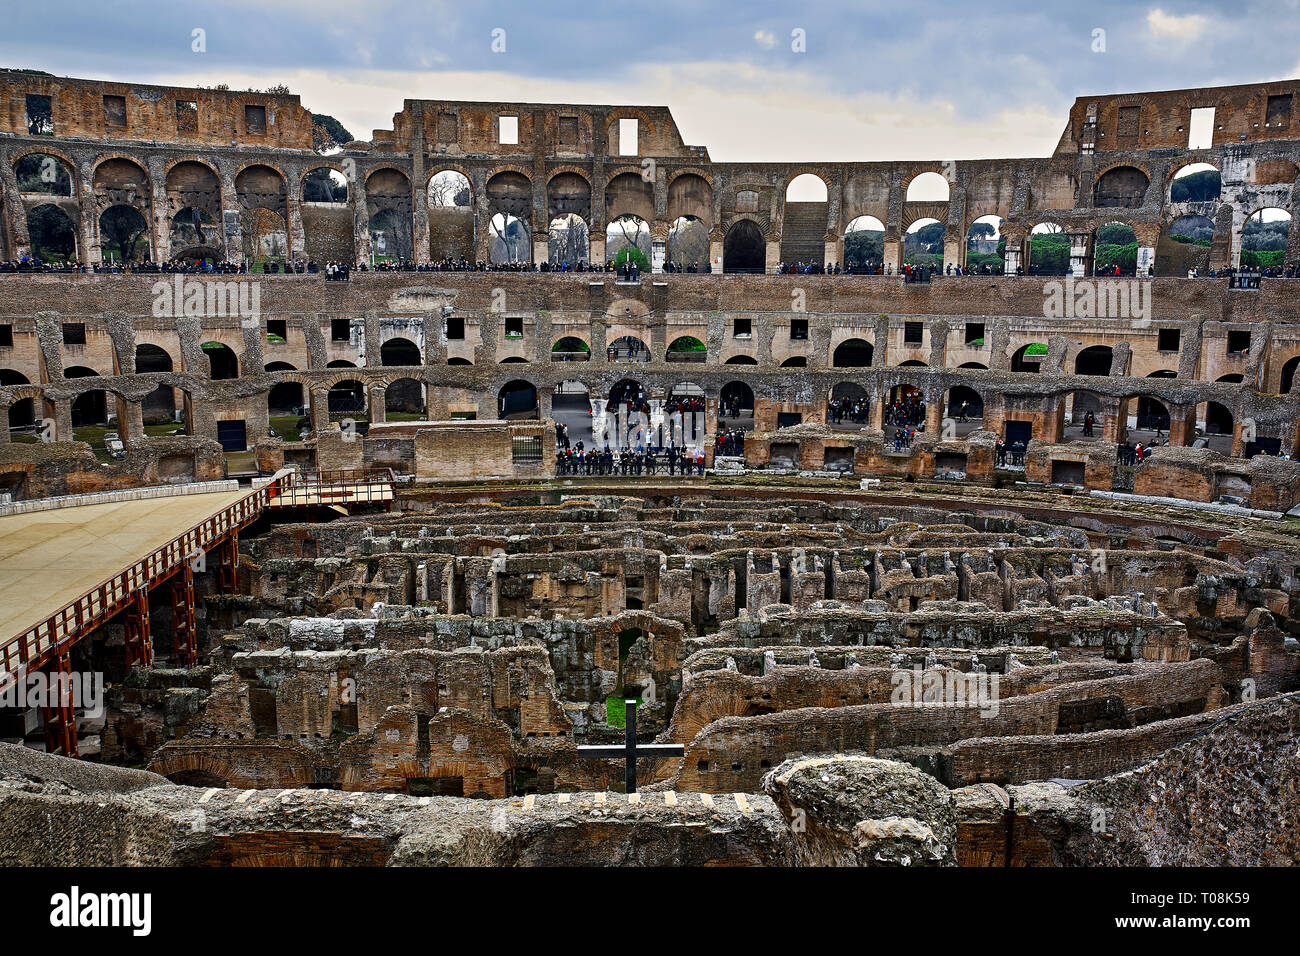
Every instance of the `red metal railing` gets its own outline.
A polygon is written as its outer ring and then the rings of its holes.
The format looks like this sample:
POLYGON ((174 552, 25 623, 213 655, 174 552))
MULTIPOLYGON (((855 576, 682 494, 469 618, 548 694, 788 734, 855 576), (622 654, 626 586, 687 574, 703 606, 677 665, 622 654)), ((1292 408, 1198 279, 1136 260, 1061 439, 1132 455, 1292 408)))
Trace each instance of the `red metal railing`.
POLYGON ((6 641, 0 648, 0 686, 21 667, 32 672, 57 657, 87 632, 123 609, 137 592, 166 579, 186 562, 194 561, 255 520, 274 498, 295 482, 293 476, 282 476, 230 505, 174 538, 155 551, 99 584, 26 631, 6 641))

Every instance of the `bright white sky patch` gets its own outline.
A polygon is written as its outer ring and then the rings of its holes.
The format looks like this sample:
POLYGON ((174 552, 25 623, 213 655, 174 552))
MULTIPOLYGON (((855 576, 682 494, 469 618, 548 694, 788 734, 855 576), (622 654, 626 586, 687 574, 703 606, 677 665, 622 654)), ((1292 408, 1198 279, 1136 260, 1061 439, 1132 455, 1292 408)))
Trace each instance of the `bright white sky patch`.
POLYGON ((1170 39, 1185 42, 1198 38, 1208 23, 1208 19, 1204 15, 1190 14, 1182 16, 1166 13, 1159 7, 1150 11, 1147 17, 1148 28, 1159 39, 1170 39))

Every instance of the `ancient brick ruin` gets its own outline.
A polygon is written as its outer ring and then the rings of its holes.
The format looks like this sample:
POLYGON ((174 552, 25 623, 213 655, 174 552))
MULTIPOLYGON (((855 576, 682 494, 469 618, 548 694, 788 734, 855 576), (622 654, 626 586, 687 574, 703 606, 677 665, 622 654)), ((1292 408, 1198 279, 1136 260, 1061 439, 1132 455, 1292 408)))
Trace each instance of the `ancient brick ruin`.
MULTIPOLYGON (((264 481, 337 472, 390 475, 393 499, 343 515, 325 502, 251 518, 220 558, 186 572, 189 610, 158 592, 86 630, 58 665, 107 675, 106 712, 72 716, 82 764, 44 754, 48 715, 5 713, 0 738, 0 861, 234 865, 611 863, 1015 866, 1300 863, 1297 781, 1300 450, 1300 279, 1187 276, 1242 266, 1242 228, 1262 208, 1292 209, 1300 162, 1290 103, 1300 82, 1079 98, 1050 158, 802 165, 721 163, 682 141, 668 109, 407 100, 388 129, 322 154, 297 96, 164 88, 0 72, 0 262, 31 254, 30 217, 49 206, 71 221, 78 260, 101 270, 0 272, 0 487, 9 508, 56 497, 215 481, 244 468, 264 481), (199 257, 240 266, 254 209, 276 217, 286 262, 375 263, 380 239, 402 266, 329 279, 321 272, 109 272, 101 216, 119 205, 140 213, 150 264, 199 257), (550 264, 549 223, 572 214, 589 230, 589 263, 603 265, 609 224, 631 215, 649 224, 651 272, 492 270, 494 216, 523 222, 532 265, 550 264), (556 422, 576 409, 591 448, 680 443, 702 455, 705 474, 557 472, 556 422), (944 262, 965 266, 972 223, 999 217, 1005 270, 903 281, 907 228, 925 218, 945 224, 944 262), (777 274, 793 260, 844 265, 846 227, 866 215, 884 226, 880 274, 777 274), (623 762, 577 749, 622 741, 629 699, 643 740, 682 746, 683 756, 639 760, 637 793, 625 793, 623 762), (1096 277, 1096 232, 1117 221, 1137 234, 1139 275, 1096 277), (1034 228, 1050 222, 1069 236, 1071 276, 1033 275, 1034 228), (707 228, 709 272, 673 270, 672 225, 685 216, 707 228), (1193 161, 1220 171, 1217 200, 1173 202, 1174 174, 1193 161), (1169 243, 1170 224, 1192 213, 1213 222, 1214 240, 1194 255, 1169 243), (432 203, 430 182, 452 170, 469 181, 469 204, 432 203), (1187 150, 1188 112, 1214 106, 1213 145, 1187 150), (788 183, 811 172, 828 186, 825 203, 786 202, 788 183), (945 176, 947 200, 908 200, 910 182, 927 171, 945 176), (53 189, 18 185, 33 155, 54 158, 53 189), (87 444, 84 428, 116 428, 125 449, 116 459, 87 444), (921 411, 905 444, 895 437, 900 404, 921 411), (340 174, 344 193, 320 196, 321 168, 340 174), (1234 829, 1231 841, 1196 838, 1207 825, 1234 829), (637 152, 625 155, 618 137, 635 120, 637 152), (517 119, 517 143, 502 141, 502 117, 517 119), (31 838, 55 819, 66 840, 31 838), (483 269, 438 268, 461 257, 483 269), (740 449, 715 439, 743 430, 740 449)), ((1300 231, 1292 230, 1283 261, 1300 266, 1300 231)))

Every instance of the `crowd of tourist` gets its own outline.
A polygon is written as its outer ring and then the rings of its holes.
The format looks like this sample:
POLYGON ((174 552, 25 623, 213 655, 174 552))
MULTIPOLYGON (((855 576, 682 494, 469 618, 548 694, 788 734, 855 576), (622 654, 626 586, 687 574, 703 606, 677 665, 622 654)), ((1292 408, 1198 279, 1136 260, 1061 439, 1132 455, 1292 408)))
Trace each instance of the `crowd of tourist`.
POLYGON ((662 467, 671 475, 680 474, 684 476, 694 474, 702 477, 705 473, 705 457, 701 449, 693 451, 683 447, 625 449, 617 452, 607 448, 600 450, 586 450, 582 441, 557 453, 557 475, 607 476, 611 475, 634 476, 654 476, 662 467))
POLYGON ((745 432, 741 429, 729 429, 720 431, 716 437, 715 455, 730 457, 743 457, 744 451, 745 432))
POLYGON ((827 411, 828 420, 833 424, 841 424, 846 420, 858 424, 865 424, 870 418, 870 401, 865 398, 853 400, 849 399, 832 399, 828 402, 827 411))
MULTIPOLYGON (((626 281, 640 281, 641 270, 631 259, 616 267, 612 262, 597 266, 586 261, 549 263, 515 262, 495 263, 448 257, 429 263, 417 263, 402 258, 375 262, 330 261, 322 266, 312 259, 250 263, 221 262, 209 259, 188 259, 162 263, 146 261, 126 263, 108 262, 92 265, 79 261, 46 261, 26 254, 14 260, 0 261, 0 274, 25 273, 144 273, 245 274, 258 271, 264 274, 325 274, 328 279, 345 281, 352 272, 533 272, 537 273, 616 274, 626 281)), ((901 276, 905 283, 928 283, 938 276, 958 277, 1002 275, 1001 270, 988 263, 977 266, 950 264, 944 266, 903 264, 898 270, 878 263, 856 264, 784 262, 777 265, 778 274, 901 276)), ((1205 271, 1189 269, 1186 278, 1227 278, 1232 288, 1259 289, 1263 278, 1300 278, 1300 263, 1283 266, 1233 268, 1205 271)), ((681 266, 667 261, 664 273, 713 273, 712 264, 681 266)), ((1117 265, 1099 267, 1094 274, 1099 277, 1119 277, 1123 270, 1117 265)), ((1031 264, 1028 269, 1017 266, 1015 276, 1040 276, 1039 266, 1031 264)), ((1142 277, 1154 277, 1154 267, 1147 268, 1142 277)))
POLYGON ((887 405, 884 414, 884 420, 886 425, 916 425, 923 431, 927 410, 927 404, 918 392, 912 392, 901 400, 897 400, 887 405))

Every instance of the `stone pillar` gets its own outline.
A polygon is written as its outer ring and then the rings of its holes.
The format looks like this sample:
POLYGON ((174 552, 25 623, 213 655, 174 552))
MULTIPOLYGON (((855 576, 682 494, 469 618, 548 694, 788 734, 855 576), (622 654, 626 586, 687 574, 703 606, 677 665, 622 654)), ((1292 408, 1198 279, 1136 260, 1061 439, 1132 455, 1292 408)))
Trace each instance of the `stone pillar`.
POLYGON ((844 265, 844 237, 832 239, 826 243, 826 261, 832 265, 844 265))
MULTIPOLYGON (((9 429, 7 426, 9 413, 12 405, 5 403, 0 403, 0 422, 5 423, 4 427, 0 427, 0 444, 9 443, 10 439, 9 429)), ((1 215, 3 210, 0 210, 1 215)), ((35 399, 32 403, 35 404, 35 399)))
POLYGON ((781 262, 780 255, 780 236, 774 238, 770 238, 766 243, 766 251, 765 272, 768 274, 774 274, 781 262))
POLYGON ((1233 425, 1232 443, 1230 456, 1234 458, 1239 458, 1243 456, 1245 449, 1245 443, 1243 439, 1242 428, 1242 419, 1240 414, 1234 416, 1233 425))
POLYGON ((142 401, 127 400, 119 402, 120 430, 124 442, 131 442, 143 439, 145 436, 144 429, 142 401))
POLYGON ((955 267, 965 264, 966 236, 949 236, 953 229, 949 228, 945 232, 943 260, 943 264, 940 269, 940 274, 946 274, 949 266, 955 267))
POLYGON ((651 228, 651 274, 663 273, 667 254, 667 240, 669 227, 667 223, 656 221, 651 228))
POLYGON ((354 223, 354 245, 358 262, 369 263, 372 252, 369 224, 370 218, 365 185, 365 171, 356 168, 351 164, 347 164, 347 168, 355 172, 355 178, 361 182, 349 182, 349 197, 355 197, 353 205, 355 218, 354 223))
POLYGON ((368 418, 369 423, 382 423, 386 421, 386 385, 373 384, 368 387, 368 400, 367 404, 368 418))
POLYGON ((589 398, 592 411, 592 443, 594 448, 599 450, 605 448, 605 432, 607 427, 606 416, 607 399, 589 398))
POLYGON ((54 441, 65 442, 73 440, 73 431, 71 415, 71 407, 72 403, 70 399, 57 399, 52 402, 54 411, 54 441))
POLYGON ((709 255, 711 268, 714 273, 723 273, 723 256, 724 246, 722 234, 719 233, 715 236, 710 234, 709 249, 709 255))
POLYGON ((1124 404, 1121 400, 1105 396, 1101 396, 1100 412, 1102 431, 1101 440, 1105 442, 1116 443, 1120 442, 1121 427, 1126 434, 1128 423, 1120 421, 1120 414, 1124 404))
POLYGON ((422 103, 415 99, 411 104, 411 134, 413 238, 412 259, 418 265, 431 262, 430 249, 430 230, 428 212, 428 180, 425 163, 425 148, 424 144, 425 122, 422 103))
POLYGON ((704 398, 704 433, 696 439, 703 448, 706 459, 706 466, 712 466, 715 446, 715 438, 719 429, 718 425, 719 393, 706 391, 704 398))
POLYGON ((589 228, 589 262, 594 266, 604 266, 606 259, 606 236, 603 228, 597 223, 593 223, 589 228))
POLYGON ((243 256, 241 209, 232 173, 223 169, 221 175, 221 199, 223 236, 226 262, 238 264, 243 256))
POLYGON ((650 425, 651 443, 667 445, 668 433, 665 422, 664 399, 649 399, 650 412, 649 419, 650 425))
MULTIPOLYGON (((1015 275, 1017 270, 1022 264, 1022 245, 1024 240, 1016 237, 1006 236, 1006 244, 1004 252, 1004 275, 1015 275)), ((1025 272, 1029 272, 1026 267, 1025 272)))
POLYGON ((310 388, 309 404, 313 430, 319 435, 328 429, 329 423, 328 398, 328 387, 310 388))
POLYGON ((301 204, 298 198, 291 189, 286 197, 288 241, 289 249, 286 259, 288 263, 292 263, 295 259, 306 259, 305 250, 305 230, 302 219, 301 204))
MULTIPOLYGON (((1049 413, 1044 419, 1045 431, 1040 440, 1049 443, 1058 443, 1062 441, 1064 435, 1065 407, 1066 397, 1062 396, 1058 399, 1054 409, 1049 409, 1049 413)), ((1004 434, 1004 428, 999 428, 998 435, 1004 434)))
POLYGON ((1172 406, 1170 410, 1169 444, 1173 447, 1187 447, 1191 445, 1195 435, 1196 413, 1195 406, 1185 407, 1172 406))
POLYGON ((150 202, 152 225, 152 254, 154 263, 166 262, 170 257, 170 237, 169 233, 170 213, 167 200, 165 166, 163 159, 159 157, 149 163, 149 172, 151 188, 150 202))
POLYGON ((926 394, 926 419, 925 426, 927 435, 942 437, 942 422, 944 417, 943 392, 939 391, 926 394))
POLYGON ((103 261, 98 229, 98 209, 94 193, 92 174, 90 170, 91 163, 80 164, 73 174, 77 179, 76 192, 80 215, 78 234, 78 256, 85 264, 96 265, 103 261))
POLYGON ((485 172, 475 170, 472 184, 475 203, 475 259, 486 263, 490 261, 490 254, 492 231, 492 215, 486 190, 487 176, 485 172))
POLYGON ((6 156, 0 155, 0 196, 3 200, 0 211, 0 235, 7 235, 10 239, 12 247, 9 251, 9 257, 16 258, 30 253, 30 238, 27 226, 25 211, 22 205, 15 174, 10 161, 6 156))
POLYGON ((1090 233, 1070 232, 1069 236, 1070 240, 1070 264, 1071 276, 1082 277, 1090 275, 1092 271, 1092 245, 1090 233))
POLYGON ((897 238, 892 239, 886 238, 883 245, 884 265, 886 273, 898 274, 903 260, 903 241, 897 238))

